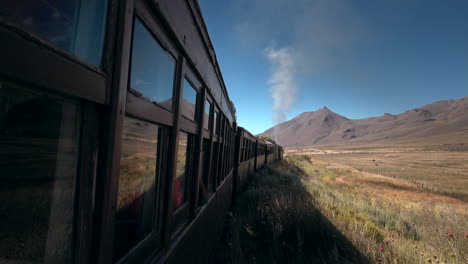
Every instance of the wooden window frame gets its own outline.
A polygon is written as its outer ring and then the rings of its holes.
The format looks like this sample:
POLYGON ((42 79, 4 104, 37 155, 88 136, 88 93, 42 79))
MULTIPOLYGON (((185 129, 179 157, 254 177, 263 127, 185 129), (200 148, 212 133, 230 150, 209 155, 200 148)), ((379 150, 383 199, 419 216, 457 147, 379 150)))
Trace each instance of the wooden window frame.
MULTIPOLYGON (((174 112, 167 109, 142 97, 140 93, 129 86, 131 70, 132 50, 130 51, 128 78, 126 101, 126 112, 130 115, 143 119, 147 121, 162 124, 170 127, 174 126, 175 118, 174 112)), ((167 35, 163 28, 160 24, 148 10, 137 1, 135 8, 135 14, 133 17, 131 27, 132 31, 131 36, 131 50, 133 46, 133 30, 137 19, 139 20, 155 40, 155 44, 157 44, 171 56, 175 61, 174 76, 172 94, 172 109, 174 110, 177 92, 177 77, 178 69, 181 63, 179 59, 181 55, 175 47, 171 43, 167 35)))
MULTIPOLYGON (((203 126, 204 135, 210 136, 210 135, 213 130, 213 122, 214 121, 210 122, 210 118, 212 120, 214 117, 214 108, 213 101, 212 97, 208 94, 208 89, 205 88, 204 90, 205 90, 204 104, 206 104, 206 102, 207 100, 210 105, 210 107, 208 115, 208 126, 207 130, 204 126, 204 121, 203 124, 202 122, 203 126)), ((203 109, 203 113, 205 113, 205 105, 204 105, 203 109)), ((203 114, 203 118, 205 117, 203 114)))
POLYGON ((103 152, 112 153, 101 158, 99 171, 104 175, 98 183, 98 188, 101 192, 97 197, 97 208, 101 213, 96 219, 96 227, 98 231, 93 242, 94 258, 98 264, 108 263, 112 258, 114 219, 118 190, 122 136, 123 119, 125 115, 144 120, 165 127, 163 133, 166 140, 161 140, 162 147, 167 150, 168 155, 159 155, 164 157, 160 163, 161 172, 159 176, 160 186, 159 190, 165 190, 158 193, 158 210, 160 219, 156 219, 159 224, 157 228, 124 256, 118 263, 140 263, 155 255, 168 244, 169 238, 168 223, 172 214, 168 214, 171 195, 172 184, 171 180, 175 172, 175 158, 177 154, 178 130, 178 115, 158 105, 139 97, 129 87, 134 24, 137 17, 143 24, 159 45, 169 53, 176 60, 173 87, 173 105, 179 105, 177 100, 181 87, 180 76, 182 76, 183 57, 170 40, 169 34, 161 22, 143 0, 129 0, 118 3, 119 18, 116 24, 116 53, 112 55, 116 58, 112 88, 111 108, 108 113, 109 119, 104 129, 110 133, 106 137, 107 141, 103 145, 103 152))
MULTIPOLYGON (((186 131, 181 130, 178 132, 186 133, 188 137, 187 140, 191 140, 191 146, 192 150, 187 149, 186 156, 186 162, 185 173, 187 174, 186 183, 186 191, 185 195, 186 199, 180 207, 175 210, 173 209, 172 200, 170 198, 171 204, 171 209, 170 213, 171 217, 170 223, 168 227, 173 238, 173 239, 179 235, 184 228, 186 224, 190 219, 190 213, 192 206, 191 204, 193 199, 192 200, 194 185, 194 177, 197 173, 196 172, 197 166, 195 160, 196 152, 195 154, 196 144, 196 135, 191 134, 186 131), (189 139, 190 136, 193 139, 189 139)), ((175 173, 169 181, 173 182, 176 176, 175 173)), ((171 187, 170 192, 172 198, 172 193, 173 189, 171 187)))
MULTIPOLYGON (((169 139, 170 128, 159 124, 154 124, 158 126, 158 145, 156 150, 158 154, 156 158, 157 168, 155 175, 156 179, 155 183, 156 201, 155 199, 156 213, 156 217, 153 224, 153 230, 144 238, 140 241, 119 260, 113 260, 117 263, 140 263, 145 261, 155 251, 162 249, 163 243, 162 239, 164 228, 163 224, 164 216, 164 198, 167 192, 163 187, 166 185, 167 177, 166 177, 168 169, 168 155, 161 155, 161 153, 167 153, 171 142, 169 139)), ((128 114, 127 116, 138 119, 141 119, 128 114)))
POLYGON ((106 104, 110 102, 110 92, 113 67, 115 59, 114 54, 118 7, 117 0, 108 0, 102 51, 100 67, 95 66, 75 55, 56 46, 48 40, 44 39, 17 26, 4 20, 0 20, 0 42, 3 46, 0 50, 0 75, 7 79, 24 82, 51 91, 57 92, 80 99, 86 100, 100 104, 106 104))
POLYGON ((98 200, 102 195, 101 188, 98 189, 101 161, 106 155, 102 148, 104 143, 100 141, 103 121, 102 105, 108 105, 111 101, 111 91, 114 72, 117 25, 117 15, 119 10, 118 0, 108 0, 103 40, 100 65, 96 66, 73 54, 58 47, 49 41, 5 20, 0 20, 0 42, 3 46, 0 50, 0 79, 40 91, 46 94, 55 95, 61 98, 69 98, 80 103, 80 121, 79 140, 77 154, 78 158, 75 187, 72 245, 73 263, 88 263, 96 254, 93 245, 95 240, 93 232, 95 224, 100 217, 99 204, 98 200))
POLYGON ((181 81, 182 83, 180 94, 179 103, 182 102, 183 96, 183 87, 185 79, 197 93, 196 99, 195 112, 195 116, 193 120, 183 115, 181 111, 181 106, 178 106, 178 113, 180 116, 179 120, 181 121, 180 128, 183 130, 196 135, 200 134, 199 128, 203 127, 203 123, 200 123, 200 121, 203 121, 203 111, 200 110, 204 104, 204 100, 202 98, 203 87, 201 82, 198 78, 194 73, 189 65, 185 62, 183 65, 183 77, 181 81))
MULTIPOLYGON (((208 125, 209 129, 207 131, 204 127, 205 118, 204 111, 203 112, 201 123, 203 126, 202 144, 204 144, 203 140, 207 140, 207 146, 204 155, 205 159, 208 154, 208 159, 205 164, 201 165, 204 170, 200 172, 201 174, 201 179, 205 185, 206 191, 209 198, 213 194, 214 190, 213 185, 214 187, 213 172, 212 168, 213 156, 213 151, 214 145, 213 141, 214 131, 213 127, 214 121, 213 122, 214 116, 215 106, 212 97, 209 93, 209 89, 205 87, 203 90, 203 104, 207 102, 210 103, 210 111, 208 116, 208 120, 209 124, 208 125), (206 177, 206 182, 203 177, 205 173, 205 170, 208 175, 206 177), (210 123, 210 117, 212 122, 210 123)), ((205 104, 202 108, 205 109, 205 104)))

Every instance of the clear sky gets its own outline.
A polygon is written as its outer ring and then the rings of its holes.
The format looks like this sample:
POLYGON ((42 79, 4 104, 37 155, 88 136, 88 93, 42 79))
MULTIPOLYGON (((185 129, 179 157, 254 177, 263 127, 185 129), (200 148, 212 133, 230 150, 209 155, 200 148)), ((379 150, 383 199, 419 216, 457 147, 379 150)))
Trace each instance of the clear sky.
POLYGON ((461 98, 468 95, 468 0, 237 0, 199 0, 202 10, 230 96, 237 108, 238 123, 257 135, 278 122, 288 120, 303 112, 316 110, 325 106, 340 114, 352 119, 383 115, 387 113, 398 114, 410 109, 440 100, 461 98))

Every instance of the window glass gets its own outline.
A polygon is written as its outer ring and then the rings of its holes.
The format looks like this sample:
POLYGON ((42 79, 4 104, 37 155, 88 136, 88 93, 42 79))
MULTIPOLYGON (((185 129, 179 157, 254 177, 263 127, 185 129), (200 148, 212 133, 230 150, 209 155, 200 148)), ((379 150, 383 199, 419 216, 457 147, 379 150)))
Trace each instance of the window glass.
POLYGON ((4 18, 8 21, 15 24, 24 30, 32 33, 75 55, 92 64, 99 66, 101 61, 105 28, 107 0, 78 0, 60 1, 16 0, 14 1, 2 1, 0 5, 0 19, 4 18))
POLYGON ((74 210, 74 197, 79 140, 80 120, 80 108, 78 103, 31 90, 21 86, 0 81, 0 246, 0 263, 3 257, 12 263, 72 263, 72 250, 74 210))
POLYGON ((168 110, 172 110, 173 99, 173 86, 175 67, 175 61, 170 54, 163 49, 146 28, 137 18, 134 25, 134 29, 132 53, 132 59, 130 83, 130 87, 143 95, 149 101, 157 103, 168 110))
POLYGON ((210 101, 206 100, 205 103, 204 121, 204 128, 207 129, 211 130, 212 124, 212 115, 210 115, 211 107, 210 101))
POLYGON ((203 161, 202 166, 203 178, 203 182, 205 186, 208 193, 211 192, 212 188, 212 183, 210 179, 210 152, 210 140, 208 139, 203 139, 203 161))
POLYGON ((192 86, 186 79, 184 79, 183 96, 182 104, 181 107, 181 111, 183 115, 192 120, 195 120, 196 111, 197 93, 197 92, 192 86))
POLYGON ((211 177, 213 182, 216 181, 218 173, 217 174, 218 168, 218 157, 220 152, 219 149, 219 143, 215 142, 213 142, 213 152, 211 164, 211 173, 212 173, 211 177))
POLYGON ((114 260, 117 260, 125 254, 134 246, 149 234, 155 225, 157 189, 156 184, 156 180, 158 139, 159 130, 158 126, 144 121, 129 117, 125 117, 122 138, 122 148, 120 164, 120 172, 118 190, 118 199, 117 201, 114 252, 114 260))
POLYGON ((176 175, 173 182, 172 199, 173 209, 175 210, 179 208, 184 204, 187 199, 188 193, 188 185, 190 169, 189 170, 190 164, 190 152, 192 148, 192 136, 184 132, 179 132, 179 141, 177 158, 177 162, 176 175))
POLYGON ((218 113, 216 110, 214 113, 214 117, 213 121, 214 123, 213 125, 215 130, 215 134, 218 134, 219 129, 218 122, 218 113))
POLYGON ((210 159, 209 140, 207 139, 203 139, 201 158, 202 163, 201 164, 202 177, 202 181, 199 182, 199 186, 198 191, 199 191, 198 200, 198 206, 200 207, 206 205, 208 201, 210 195, 212 191, 212 187, 209 175, 210 170, 209 163, 210 159))

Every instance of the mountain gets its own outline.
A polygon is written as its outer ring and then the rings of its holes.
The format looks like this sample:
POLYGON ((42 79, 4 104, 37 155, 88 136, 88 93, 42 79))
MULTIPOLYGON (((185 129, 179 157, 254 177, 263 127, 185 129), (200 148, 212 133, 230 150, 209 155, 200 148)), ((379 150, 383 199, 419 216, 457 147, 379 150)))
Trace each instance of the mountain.
POLYGON ((325 107, 315 111, 302 113, 290 120, 277 125, 260 134, 262 136, 269 136, 285 147, 298 147, 329 144, 368 143, 384 142, 389 143, 397 142, 406 143, 468 143, 468 96, 454 100, 444 100, 410 110, 398 115, 386 114, 382 116, 362 119, 350 119, 336 113, 325 107))

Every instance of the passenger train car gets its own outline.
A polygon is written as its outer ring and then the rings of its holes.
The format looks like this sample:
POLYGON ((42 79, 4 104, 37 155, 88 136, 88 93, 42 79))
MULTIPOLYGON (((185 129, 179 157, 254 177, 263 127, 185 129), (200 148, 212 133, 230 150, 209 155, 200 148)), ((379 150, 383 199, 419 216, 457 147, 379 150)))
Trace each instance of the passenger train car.
POLYGON ((230 99, 197 0, 17 0, 0 2, 0 263, 205 263, 209 261, 220 237, 233 198, 245 182, 247 175, 264 165, 282 158, 283 151, 280 146, 260 140, 243 128, 237 126, 234 107, 230 99))

